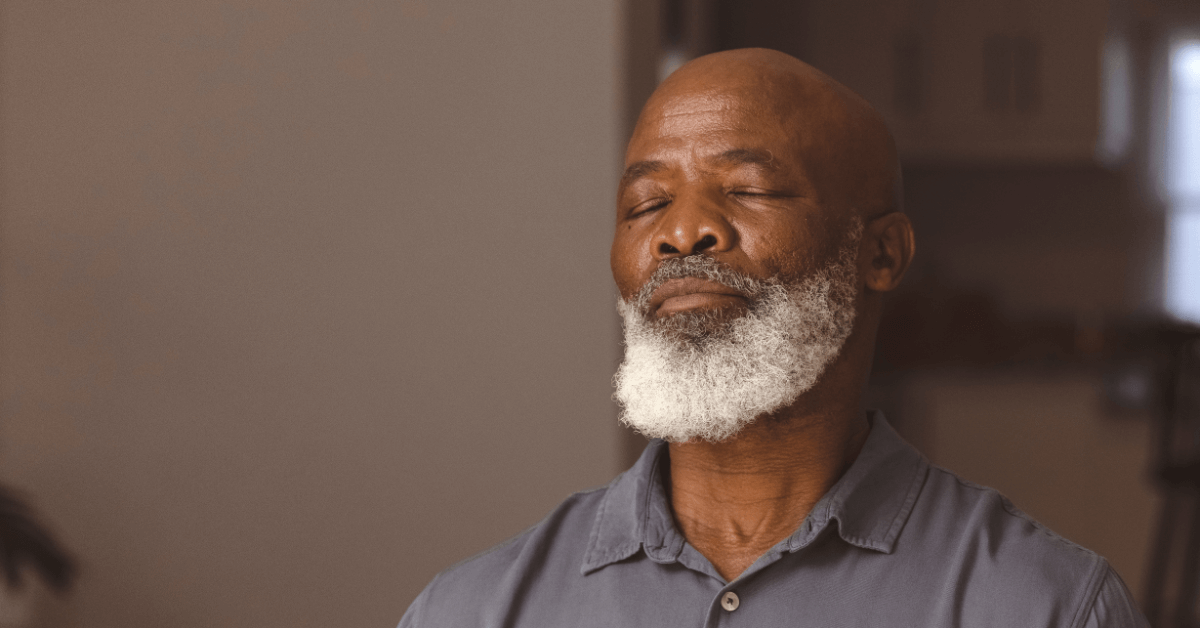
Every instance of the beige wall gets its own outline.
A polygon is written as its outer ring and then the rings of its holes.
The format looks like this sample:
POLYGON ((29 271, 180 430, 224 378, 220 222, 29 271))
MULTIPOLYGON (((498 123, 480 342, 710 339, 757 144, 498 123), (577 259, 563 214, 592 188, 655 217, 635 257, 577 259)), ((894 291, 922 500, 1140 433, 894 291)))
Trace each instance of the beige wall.
POLYGON ((537 1, 165 2, 75 2, 13 0, 0 9, 0 290, 0 479, 24 489, 83 561, 84 576, 72 600, 49 608, 48 626, 391 626, 435 571, 522 530, 571 491, 606 482, 616 469, 619 449, 608 380, 619 348, 607 262, 611 193, 619 158, 618 3, 537 1))

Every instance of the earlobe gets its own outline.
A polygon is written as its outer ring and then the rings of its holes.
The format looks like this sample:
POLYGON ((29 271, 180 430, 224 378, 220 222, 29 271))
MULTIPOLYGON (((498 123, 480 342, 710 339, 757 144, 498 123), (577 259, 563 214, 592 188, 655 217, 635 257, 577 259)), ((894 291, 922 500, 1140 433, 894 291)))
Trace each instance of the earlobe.
POLYGON ((892 290, 898 285, 911 260, 915 248, 912 226, 906 215, 898 211, 878 218, 869 225, 864 236, 868 241, 870 264, 865 277, 866 288, 882 292, 892 290))

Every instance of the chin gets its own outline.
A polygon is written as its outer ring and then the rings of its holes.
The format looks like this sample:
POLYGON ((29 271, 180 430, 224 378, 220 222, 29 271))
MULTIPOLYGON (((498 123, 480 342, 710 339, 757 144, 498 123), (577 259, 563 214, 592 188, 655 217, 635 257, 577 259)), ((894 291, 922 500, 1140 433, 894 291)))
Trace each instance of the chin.
POLYGON ((701 344, 706 341, 727 337, 737 321, 743 319, 749 311, 743 307, 716 307, 683 311, 657 317, 649 323, 664 336, 692 344, 701 344))
POLYGON ((848 246, 839 257, 806 279, 789 285, 779 281, 738 280, 737 288, 748 296, 748 306, 692 309, 657 318, 646 311, 644 301, 617 301, 625 329, 625 357, 614 379, 616 400, 623 406, 621 421, 647 436, 678 443, 699 440, 716 443, 732 438, 752 422, 790 405, 810 390, 838 355, 852 331, 856 315, 855 246, 848 246))

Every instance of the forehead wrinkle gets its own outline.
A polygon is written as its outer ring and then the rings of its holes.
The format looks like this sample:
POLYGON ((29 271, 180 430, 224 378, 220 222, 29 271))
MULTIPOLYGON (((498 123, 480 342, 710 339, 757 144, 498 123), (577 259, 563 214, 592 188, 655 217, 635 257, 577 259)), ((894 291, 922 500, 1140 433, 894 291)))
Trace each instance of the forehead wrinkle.
POLYGON ((660 117, 643 121, 631 140, 628 151, 628 157, 646 156, 634 163, 664 160, 659 155, 681 152, 690 153, 690 160, 699 163, 709 163, 721 166, 756 165, 778 170, 784 166, 780 158, 780 150, 785 156, 792 154, 797 137, 778 124, 755 124, 746 115, 731 115, 727 111, 710 119, 698 121, 691 116, 684 128, 675 128, 660 117))
POLYGON ((780 165, 776 160, 774 155, 770 150, 753 148, 734 148, 722 152, 705 160, 715 163, 728 166, 749 165, 757 166, 772 170, 780 170, 780 165))
POLYGON ((745 104, 739 94, 724 87, 718 88, 710 88, 706 89, 680 92, 667 95, 659 106, 659 115, 670 116, 725 111, 732 109, 742 108, 745 104))
MULTIPOLYGON (((720 171, 732 168, 745 167, 772 172, 781 172, 785 169, 770 150, 754 148, 733 148, 696 157, 697 164, 687 169, 710 175, 717 175, 720 171)), ((671 170, 672 166, 664 161, 655 159, 635 162, 627 167, 620 181, 620 187, 624 188, 636 180, 649 175, 671 170)))
POLYGON ((750 120, 762 114, 761 109, 738 94, 723 94, 717 97, 685 93, 671 96, 663 102, 648 106, 637 126, 641 132, 653 134, 663 138, 670 137, 689 139, 699 135, 724 131, 741 131, 754 130, 758 126, 750 120))

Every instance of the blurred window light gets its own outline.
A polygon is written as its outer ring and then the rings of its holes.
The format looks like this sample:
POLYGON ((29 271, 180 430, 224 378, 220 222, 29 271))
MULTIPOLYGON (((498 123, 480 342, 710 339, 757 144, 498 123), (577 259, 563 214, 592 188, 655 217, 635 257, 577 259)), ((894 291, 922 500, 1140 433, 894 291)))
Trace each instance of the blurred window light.
POLYGON ((1169 191, 1173 201, 1178 202, 1200 201, 1200 41, 1190 41, 1176 46, 1171 56, 1170 135, 1169 191))
POLYGON ((1110 37, 1105 44, 1102 61, 1103 88, 1101 105, 1102 109, 1102 125, 1096 148, 1098 158, 1104 163, 1115 166, 1125 159, 1133 132, 1131 96, 1131 63, 1128 43, 1121 37, 1110 37))
POLYGON ((1168 234, 1166 256, 1167 261, 1166 278, 1166 305, 1169 312, 1179 319, 1200 324, 1200 207, 1191 207, 1184 209, 1175 209, 1168 218, 1168 234))
POLYGON ((1165 307, 1169 313, 1182 320, 1200 323, 1200 40, 1186 40, 1174 45, 1170 58, 1170 111, 1167 174, 1169 201, 1165 258, 1165 307))

